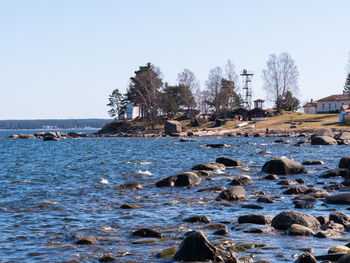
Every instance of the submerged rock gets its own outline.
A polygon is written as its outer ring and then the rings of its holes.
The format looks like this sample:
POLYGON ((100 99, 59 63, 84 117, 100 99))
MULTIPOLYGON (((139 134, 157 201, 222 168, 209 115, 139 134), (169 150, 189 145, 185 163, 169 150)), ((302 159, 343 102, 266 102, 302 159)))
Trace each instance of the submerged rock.
POLYGON ((318 220, 314 217, 310 215, 304 214, 296 211, 292 211, 288 210, 290 211, 284 211, 279 214, 272 219, 271 225, 275 228, 279 230, 285 230, 289 228, 292 224, 298 224, 309 228, 313 230, 316 230, 320 228, 320 224, 318 220))
POLYGON ((211 162, 207 163, 196 165, 192 167, 192 170, 200 170, 211 171, 215 171, 219 170, 224 171, 226 168, 227 167, 223 164, 214 162, 211 162))
POLYGON ((142 228, 140 229, 139 229, 133 232, 132 235, 138 236, 140 237, 144 237, 161 238, 162 236, 162 234, 161 233, 156 231, 149 228, 142 228))
POLYGON ((132 190, 142 190, 144 189, 142 185, 137 183, 129 182, 131 183, 128 183, 122 184, 113 188, 113 190, 125 190, 123 189, 132 190))
POLYGON ((198 222, 205 223, 209 223, 212 221, 206 216, 201 215, 199 216, 195 216, 184 219, 183 221, 186 222, 194 223, 198 222))
POLYGON ((265 163, 262 169, 263 172, 277 174, 279 175, 284 174, 295 174, 304 173, 308 172, 306 170, 301 164, 294 160, 286 157, 279 157, 281 158, 276 158, 269 161, 265 163))
POLYGON ((228 146, 225 144, 206 144, 206 147, 213 148, 223 148, 228 146))
POLYGON ((157 182, 156 181, 156 186, 159 187, 168 187, 166 186, 174 187, 172 186, 181 187, 190 187, 195 186, 200 184, 201 180, 195 172, 182 172, 182 173, 171 176, 163 179, 157 182))
POLYGON ((301 164, 304 165, 323 165, 324 164, 323 161, 319 160, 315 160, 311 161, 305 161, 301 164))
POLYGON ((241 166, 243 165, 242 161, 239 161, 241 160, 225 157, 219 157, 221 158, 217 158, 216 161, 218 163, 224 164, 226 167, 230 167, 241 166))
POLYGON ((284 190, 283 194, 288 195, 290 195, 302 193, 306 192, 309 188, 305 185, 299 185, 297 186, 289 187, 285 192, 284 190))

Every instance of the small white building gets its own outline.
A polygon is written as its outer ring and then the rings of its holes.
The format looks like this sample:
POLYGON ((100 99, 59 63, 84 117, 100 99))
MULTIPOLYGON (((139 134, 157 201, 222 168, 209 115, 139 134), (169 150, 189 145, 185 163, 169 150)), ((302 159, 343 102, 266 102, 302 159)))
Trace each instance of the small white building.
POLYGON ((306 103, 303 107, 304 113, 309 114, 316 114, 317 112, 317 102, 314 102, 311 98, 311 101, 306 103))
POLYGON ((133 119, 139 117, 141 117, 141 110, 139 106, 134 105, 134 103, 128 103, 126 106, 126 112, 125 110, 126 115, 126 119, 133 119))
POLYGON ((333 95, 317 100, 317 113, 339 112, 340 112, 343 105, 349 105, 350 103, 350 95, 344 94, 335 94, 337 95, 333 95))

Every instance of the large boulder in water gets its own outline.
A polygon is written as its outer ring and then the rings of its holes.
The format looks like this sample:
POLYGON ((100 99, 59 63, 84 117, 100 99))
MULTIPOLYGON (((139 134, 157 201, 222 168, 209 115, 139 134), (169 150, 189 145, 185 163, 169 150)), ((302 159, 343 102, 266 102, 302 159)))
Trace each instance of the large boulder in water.
POLYGON ((183 240, 174 256, 174 260, 179 260, 192 262, 193 261, 201 261, 199 262, 210 260, 216 262, 238 262, 237 258, 229 252, 221 250, 217 248, 209 242, 205 235, 204 235, 202 231, 190 231, 185 234, 185 239, 183 240))
POLYGON ((320 224, 318 220, 313 216, 305 214, 296 211, 292 211, 288 210, 290 211, 284 211, 279 214, 272 219, 271 225, 275 228, 279 230, 284 230, 288 229, 291 225, 296 224, 298 224, 309 228, 313 230, 315 230, 319 229, 321 225, 320 224))
POLYGON ((222 200, 235 201, 241 200, 245 198, 245 191, 243 187, 239 186, 235 186, 228 189, 222 191, 217 198, 218 200, 222 200))
POLYGON ((171 135, 171 134, 180 133, 182 130, 182 125, 179 121, 175 121, 171 120, 170 121, 166 121, 164 125, 164 129, 165 133, 171 135))
POLYGON ((158 187, 172 186, 181 187, 186 187, 184 186, 191 187, 200 184, 201 180, 196 173, 192 172, 182 172, 182 173, 171 176, 163 179, 157 182, 156 185, 158 187))
POLYGON ((339 193, 341 194, 337 194, 327 197, 326 198, 326 202, 332 204, 350 204, 350 193, 339 193))
POLYGON ((337 145, 337 141, 334 138, 326 136, 312 136, 311 139, 311 145, 337 145))
POLYGON ((304 166, 303 166, 298 162, 292 159, 290 159, 286 157, 279 157, 281 158, 277 158, 267 161, 262 168, 262 171, 268 173, 277 174, 281 175, 282 174, 294 174, 305 173, 307 172, 304 166))

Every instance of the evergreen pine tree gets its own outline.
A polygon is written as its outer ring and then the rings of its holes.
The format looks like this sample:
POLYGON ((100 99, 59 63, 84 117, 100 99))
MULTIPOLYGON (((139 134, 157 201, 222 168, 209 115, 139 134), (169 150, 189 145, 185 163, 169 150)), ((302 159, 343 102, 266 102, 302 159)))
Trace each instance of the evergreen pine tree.
POLYGON ((348 75, 346 79, 343 92, 345 94, 349 94, 350 96, 350 73, 348 73, 348 75))

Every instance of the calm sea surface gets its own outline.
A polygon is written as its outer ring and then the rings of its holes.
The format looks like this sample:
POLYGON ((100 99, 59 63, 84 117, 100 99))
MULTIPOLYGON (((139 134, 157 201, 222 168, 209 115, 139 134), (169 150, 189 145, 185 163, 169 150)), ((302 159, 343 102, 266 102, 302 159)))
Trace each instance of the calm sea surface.
MULTIPOLYGON (((308 185, 326 181, 342 182, 341 178, 319 179, 318 175, 328 168, 336 168, 341 157, 348 155, 349 146, 307 146, 297 147, 292 145, 298 138, 285 139, 292 144, 280 144, 272 142, 277 138, 264 138, 202 137, 196 142, 179 142, 178 138, 145 139, 141 138, 97 138, 67 139, 45 142, 41 139, 17 140, 5 139, 9 135, 18 131, 0 131, 0 262, 97 262, 104 255, 110 255, 117 258, 119 262, 169 262, 169 260, 156 258, 156 254, 164 249, 179 244, 185 231, 201 228, 213 244, 219 244, 226 240, 234 240, 236 244, 259 243, 265 246, 261 248, 251 248, 237 255, 242 256, 255 254, 257 258, 277 262, 295 260, 291 255, 303 253, 302 248, 313 248, 316 256, 325 252, 333 245, 343 245, 349 242, 343 240, 321 239, 313 237, 291 237, 277 231, 273 231, 262 234, 248 234, 243 232, 245 226, 237 229, 237 217, 244 214, 255 213, 275 215, 284 210, 294 209, 292 197, 281 194, 285 190, 275 181, 262 180, 263 174, 259 173, 263 164, 272 157, 279 156, 291 157, 300 162, 307 160, 324 160, 325 166, 308 166, 308 174, 288 176, 288 179, 305 178, 308 185), (212 161, 223 156, 238 158, 246 164, 241 168, 227 170, 222 174, 211 175, 210 180, 204 178, 200 186, 191 189, 179 188, 156 188, 154 183, 162 178, 190 169, 194 165, 212 161), (219 192, 197 192, 198 189, 213 186, 228 186, 231 177, 240 174, 250 174, 254 180, 252 185, 246 187, 247 197, 244 202, 234 203, 214 201, 219 192), (213 235, 213 230, 204 230, 202 224, 184 223, 183 219, 195 215, 207 215, 213 223, 226 222, 230 235, 223 237, 213 235), (161 232, 165 237, 159 240, 134 237, 130 234, 141 227, 149 227, 161 232), (271 196, 281 196, 274 204, 256 203, 258 189, 271 196), (136 182, 144 185, 144 190, 113 190, 114 187, 127 182, 136 182), (78 246, 75 242, 78 236, 91 236, 97 239, 96 244, 78 246), (227 148, 215 149, 204 147, 207 143, 224 143, 232 146, 227 148), (258 204, 265 207, 261 210, 242 209, 242 204, 258 204), (120 209, 121 204, 139 205, 138 209, 120 209), (269 155, 258 154, 263 150, 272 151, 269 155)), ((325 205, 323 201, 318 200, 314 209, 299 209, 299 211, 317 216, 330 214, 334 208, 346 212, 347 206, 325 205)), ((349 234, 345 233, 343 239, 350 238, 349 234)), ((36 131, 25 131, 32 134, 36 131)), ((315 185, 320 188, 324 185, 315 185)))

